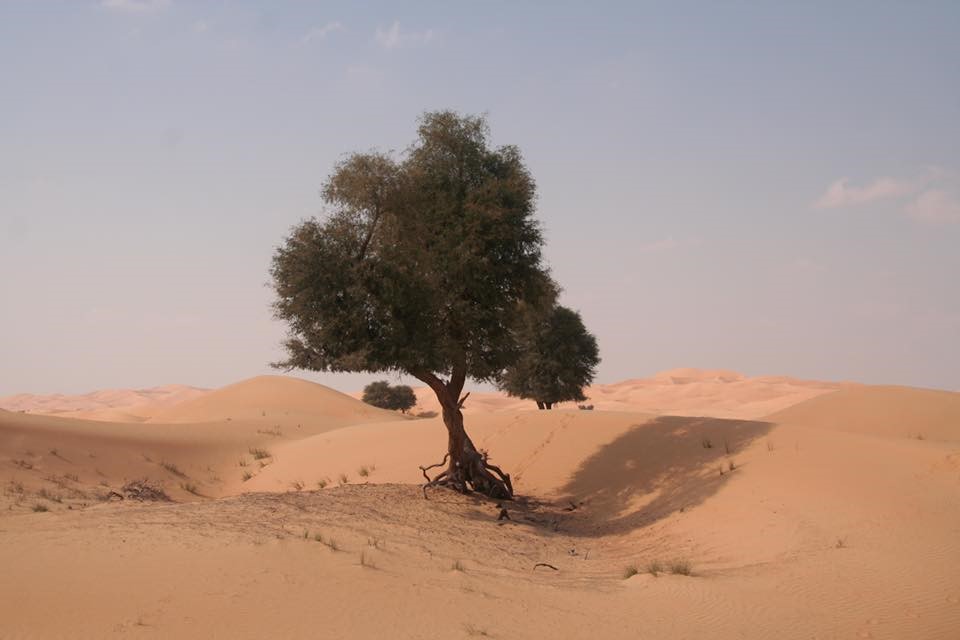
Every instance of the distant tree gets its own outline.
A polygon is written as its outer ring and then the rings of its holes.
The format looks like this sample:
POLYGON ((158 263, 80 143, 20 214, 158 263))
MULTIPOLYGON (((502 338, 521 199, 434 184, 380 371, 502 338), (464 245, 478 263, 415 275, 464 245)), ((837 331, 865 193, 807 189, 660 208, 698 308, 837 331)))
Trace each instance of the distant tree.
POLYGON ((373 406, 386 409, 391 409, 392 400, 391 395, 391 387, 387 381, 377 381, 369 384, 365 387, 363 392, 362 401, 373 406))
POLYGON ((491 147, 486 119, 444 111, 424 114, 420 122, 417 139, 399 159, 379 152, 348 155, 335 169, 321 190, 330 214, 323 222, 312 218, 296 226, 274 256, 271 272, 276 293, 275 314, 288 323, 287 359, 276 366, 321 371, 402 372, 427 384, 437 396, 448 435, 445 461, 428 468, 447 466, 431 482, 507 500, 514 495, 509 475, 491 463, 486 453, 477 449, 463 426, 462 394, 466 379, 495 382, 519 354, 516 325, 521 307, 548 307, 556 296, 556 287, 541 260, 542 235, 534 216, 536 187, 515 146, 491 147))
POLYGON ((411 408, 416 405, 416 397, 411 387, 404 385, 391 386, 387 381, 378 381, 368 384, 364 389, 362 400, 366 403, 381 408, 391 410, 400 410, 404 413, 411 408))
POLYGON ((499 387, 509 395, 536 401, 538 409, 552 409, 554 403, 566 401, 583 402, 586 398, 582 390, 591 383, 600 360, 596 339, 585 327, 579 313, 559 305, 551 308, 545 313, 528 313, 520 333, 521 353, 517 360, 507 368, 499 383, 499 387))
POLYGON ((398 385, 391 388, 391 409, 398 409, 403 413, 405 413, 417 404, 417 398, 412 388, 406 385, 398 385))

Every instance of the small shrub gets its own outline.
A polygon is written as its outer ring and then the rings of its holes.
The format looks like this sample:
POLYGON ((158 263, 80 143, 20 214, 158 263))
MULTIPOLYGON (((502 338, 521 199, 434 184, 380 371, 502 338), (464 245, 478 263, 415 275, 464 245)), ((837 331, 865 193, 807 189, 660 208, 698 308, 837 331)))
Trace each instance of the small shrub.
POLYGON ((481 628, 469 623, 464 623, 464 629, 468 636, 485 637, 490 637, 489 633, 485 630, 481 628))
POLYGON ((49 492, 46 488, 42 488, 37 492, 38 497, 46 499, 52 502, 62 503, 62 496, 49 492))
POLYGON ((338 478, 338 483, 342 486, 348 483, 349 481, 347 474, 343 473, 341 473, 338 478))
POLYGON ((368 546, 373 547, 377 549, 382 549, 384 545, 382 541, 375 537, 370 537, 367 541, 368 546))
POLYGON ((257 433, 268 435, 274 437, 279 437, 283 435, 279 424, 273 427, 268 429, 258 429, 257 433))
POLYGON ((363 478, 368 478, 371 472, 371 469, 366 466, 361 466, 358 470, 358 475, 363 478))
POLYGON ((291 488, 298 492, 302 491, 303 490, 305 485, 302 481, 298 480, 291 483, 291 488))
POLYGON ((692 569, 690 563, 685 560, 675 560, 670 563, 669 568, 671 574, 689 576, 692 574, 692 569))
POLYGON ((360 558, 360 565, 367 568, 376 568, 374 561, 367 555, 366 551, 361 551, 360 558))
POLYGON ((244 472, 243 470, 241 477, 242 477, 242 481, 245 482, 249 480, 254 476, 251 472, 245 470, 244 472))
POLYGON ((578 404, 577 406, 579 410, 590 411, 594 410, 594 405, 592 404, 578 404))
POLYGON ((185 491, 194 495, 200 496, 197 486, 195 484, 187 482, 183 482, 185 483, 180 483, 180 487, 185 491))
POLYGON ((267 450, 260 448, 250 448, 249 453, 253 456, 255 460, 261 460, 272 457, 271 455, 267 450))
POLYGON ((245 458, 240 458, 238 464, 241 467, 246 467, 249 465, 248 460, 247 462, 245 458))
POLYGON ((324 478, 317 481, 316 484, 318 488, 319 489, 323 489, 329 484, 329 480, 325 478, 324 478))
POLYGON ((174 475, 182 478, 186 478, 188 476, 175 464, 170 462, 164 461, 160 461, 160 466, 169 472, 174 475))
POLYGON ((122 487, 120 492, 125 498, 147 502, 169 502, 170 498, 161 486, 147 479, 142 479, 129 482, 122 487))
POLYGON ((453 571, 464 572, 466 571, 465 567, 460 560, 456 560, 452 563, 451 568, 453 571))
POLYGON ((639 569, 634 565, 629 565, 624 569, 623 576, 624 579, 628 579, 634 576, 639 574, 639 569))
POLYGON ((64 478, 73 482, 79 482, 79 477, 77 474, 73 473, 67 473, 69 474, 64 474, 64 478))
POLYGON ((48 512, 49 508, 46 506, 40 503, 35 503, 32 508, 33 513, 34 512, 48 512))
POLYGON ((712 441, 708 438, 703 438, 701 441, 702 448, 709 449, 713 447, 712 441))
POLYGON ((661 573, 664 572, 664 565, 659 561, 655 560, 648 563, 646 567, 646 572, 656 577, 661 573))
POLYGON ((21 459, 12 460, 13 464, 26 470, 30 470, 33 469, 33 465, 31 462, 21 459))

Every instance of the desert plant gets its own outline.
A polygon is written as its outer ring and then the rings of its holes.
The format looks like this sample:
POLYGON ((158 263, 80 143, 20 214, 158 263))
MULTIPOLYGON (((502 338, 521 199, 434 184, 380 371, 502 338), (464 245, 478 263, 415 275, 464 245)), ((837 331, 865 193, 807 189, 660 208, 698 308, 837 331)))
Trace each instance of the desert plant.
POLYGON ((506 369, 497 386, 511 396, 534 400, 539 409, 552 409, 554 404, 565 401, 586 401, 583 390, 593 379, 600 358, 596 339, 585 327, 578 312, 559 305, 554 305, 547 308, 528 307, 522 315, 519 332, 520 350, 516 359, 506 369))
POLYGON ((372 467, 362 466, 358 469, 358 476, 365 478, 369 477, 373 469, 372 467))
POLYGON ((347 474, 343 473, 342 473, 338 476, 338 481, 341 486, 347 484, 349 480, 347 474))
POLYGON ((183 482, 179 484, 183 490, 194 495, 200 495, 197 487, 195 484, 187 482, 183 482))
POLYGON ((316 484, 319 490, 320 489, 324 489, 329 484, 329 480, 326 478, 324 478, 317 481, 316 484))
POLYGON ((661 573, 664 572, 664 567, 662 563, 658 560, 654 560, 649 562, 646 566, 646 572, 656 577, 661 573))
POLYGON ((706 449, 709 449, 713 447, 712 441, 708 438, 702 438, 701 443, 702 447, 706 449))
POLYGON ((38 496, 44 499, 48 500, 52 502, 62 503, 62 498, 59 494, 55 494, 49 491, 45 488, 41 488, 37 493, 38 496))
POLYGON ((391 386, 387 381, 379 381, 368 384, 364 389, 362 400, 366 403, 380 408, 392 410, 400 410, 403 414, 416 405, 417 400, 412 388, 406 385, 391 386))
POLYGON ((33 513, 34 512, 47 512, 50 510, 47 506, 40 503, 35 503, 32 508, 33 513))
POLYGON ((623 576, 624 579, 629 579, 629 578, 639 574, 639 569, 634 565, 629 565, 624 569, 623 576))
POLYGON ((678 575, 690 576, 692 573, 691 565, 687 560, 673 560, 669 565, 669 570, 671 574, 678 575))
POLYGON ((578 404, 577 406, 579 410, 590 411, 594 410, 594 405, 592 404, 578 404))
POLYGON ((508 477, 477 449, 465 431, 461 409, 465 381, 496 382, 515 360, 520 347, 517 319, 524 308, 552 306, 557 290, 542 260, 542 234, 534 217, 536 186, 515 146, 490 147, 487 120, 444 110, 423 115, 416 140, 399 159, 384 153, 350 154, 339 163, 321 190, 330 212, 326 220, 307 220, 298 225, 275 253, 272 266, 276 316, 288 324, 287 358, 276 366, 321 371, 394 372, 410 375, 430 387, 443 409, 447 449, 446 466, 435 483, 503 499, 514 495, 508 477))
POLYGON ((295 491, 299 492, 303 490, 305 485, 302 481, 298 480, 291 482, 291 488, 295 491))
POLYGON ((466 571, 465 567, 460 560, 456 560, 451 564, 451 568, 453 571, 464 572, 466 571))
POLYGON ((253 476, 254 475, 250 472, 245 470, 244 472, 243 470, 241 477, 243 482, 250 480, 253 476))
POLYGON ((174 475, 182 478, 186 478, 187 474, 182 471, 176 464, 162 460, 159 464, 163 468, 169 472, 174 475))
POLYGON ((255 460, 261 460, 272 457, 268 450, 262 448, 258 448, 254 447, 249 449, 249 453, 253 456, 255 460))
POLYGON ((360 557, 360 565, 366 568, 376 568, 375 563, 371 557, 366 554, 368 553, 364 550, 361 550, 360 557))

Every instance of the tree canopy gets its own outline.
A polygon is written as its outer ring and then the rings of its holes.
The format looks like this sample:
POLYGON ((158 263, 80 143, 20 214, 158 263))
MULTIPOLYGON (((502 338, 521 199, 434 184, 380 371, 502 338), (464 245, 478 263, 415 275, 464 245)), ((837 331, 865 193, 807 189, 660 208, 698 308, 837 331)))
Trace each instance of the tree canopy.
POLYGON ((364 389, 362 400, 366 403, 381 408, 392 410, 400 410, 404 413, 416 405, 417 400, 412 388, 406 385, 391 386, 387 381, 379 381, 368 384, 364 389))
POLYGON ((596 338, 586 330, 579 313, 558 304, 543 313, 529 313, 520 331, 521 353, 513 364, 507 368, 498 386, 510 395, 536 401, 539 408, 551 409, 555 402, 587 400, 582 390, 591 383, 600 360, 596 338))
POLYGON ((541 259, 542 235, 534 216, 537 190, 516 146, 491 147, 486 119, 442 110, 422 115, 416 141, 399 157, 377 152, 351 154, 337 165, 321 191, 329 212, 325 220, 310 219, 298 224, 274 255, 271 273, 276 294, 275 314, 288 324, 287 358, 277 366, 322 371, 404 372, 428 384, 439 399, 449 436, 449 468, 439 476, 442 481, 464 491, 471 488, 503 498, 513 495, 508 480, 476 450, 463 428, 460 396, 467 376, 478 381, 496 381, 521 351, 515 324, 522 308, 550 307, 557 289, 541 259))

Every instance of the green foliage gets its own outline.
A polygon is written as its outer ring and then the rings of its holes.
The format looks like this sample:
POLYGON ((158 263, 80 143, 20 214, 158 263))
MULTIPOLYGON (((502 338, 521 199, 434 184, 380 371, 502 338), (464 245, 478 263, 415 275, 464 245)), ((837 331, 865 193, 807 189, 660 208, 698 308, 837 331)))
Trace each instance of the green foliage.
POLYGON ((478 381, 496 380, 519 352, 514 323, 521 305, 548 306, 555 296, 555 286, 541 260, 542 235, 534 218, 535 185, 515 146, 490 148, 486 119, 444 111, 424 114, 420 122, 417 139, 400 159, 377 152, 352 154, 338 164, 321 191, 330 213, 325 220, 310 219, 299 224, 275 253, 271 271, 276 296, 275 314, 288 324, 287 359, 275 366, 322 371, 406 372, 421 378, 427 373, 467 375, 478 381))
POLYGON ((400 410, 404 413, 417 404, 416 397, 411 387, 404 385, 391 386, 387 381, 376 381, 364 387, 363 402, 378 407, 391 410, 400 410))
POLYGON ((585 401, 583 390, 592 381, 600 359, 596 339, 586 329, 579 314, 571 309, 557 305, 544 312, 529 311, 520 332, 521 355, 505 372, 499 384, 500 388, 511 396, 535 400, 543 407, 551 408, 554 403, 565 401, 585 401))

